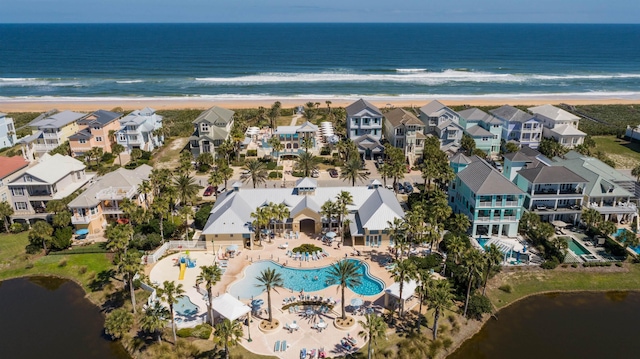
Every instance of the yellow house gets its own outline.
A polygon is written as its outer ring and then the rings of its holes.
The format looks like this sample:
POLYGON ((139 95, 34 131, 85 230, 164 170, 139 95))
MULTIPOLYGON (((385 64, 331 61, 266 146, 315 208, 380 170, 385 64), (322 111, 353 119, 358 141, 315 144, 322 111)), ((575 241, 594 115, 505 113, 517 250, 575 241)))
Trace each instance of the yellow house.
POLYGON ((85 152, 95 147, 103 148, 104 153, 110 153, 113 137, 114 135, 110 136, 110 131, 114 134, 120 129, 120 124, 118 120, 122 117, 121 113, 99 110, 94 112, 82 119, 77 121, 80 130, 69 137, 69 144, 73 157, 81 155, 85 152))
POLYGON ((87 116, 86 114, 69 111, 64 111, 49 115, 45 114, 38 117, 27 125, 32 128, 32 135, 22 138, 18 141, 22 146, 23 157, 29 161, 33 161, 67 141, 71 135, 75 134, 79 129, 77 121, 87 116))
POLYGON ((346 187, 318 187, 315 179, 303 178, 297 181, 294 188, 243 189, 240 182, 233 183, 232 190, 220 196, 212 209, 202 234, 208 242, 221 246, 236 245, 253 248, 255 237, 251 214, 261 207, 282 204, 289 210, 289 217, 284 222, 284 227, 288 231, 312 234, 330 230, 336 227, 335 219, 327 218, 321 209, 327 201, 335 201, 342 191, 351 194, 352 203, 347 206, 349 226, 354 245, 379 246, 389 239, 386 229, 389 221, 404 217, 404 212, 392 191, 383 187, 379 181, 375 180, 368 186, 346 187))
POLYGON ((118 220, 123 213, 119 203, 126 198, 143 207, 149 205, 152 199, 149 194, 139 193, 138 188, 141 183, 149 178, 152 168, 146 164, 131 170, 122 168, 98 178, 90 187, 68 204, 70 210, 72 214, 71 221, 76 230, 87 229, 90 234, 100 233, 106 226, 108 222, 118 220))

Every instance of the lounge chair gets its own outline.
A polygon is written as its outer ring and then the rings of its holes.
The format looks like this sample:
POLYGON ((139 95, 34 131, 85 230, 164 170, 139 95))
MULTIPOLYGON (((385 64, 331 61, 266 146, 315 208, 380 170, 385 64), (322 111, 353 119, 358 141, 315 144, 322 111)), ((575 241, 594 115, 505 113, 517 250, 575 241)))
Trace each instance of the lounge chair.
POLYGON ((274 352, 278 352, 280 349, 280 341, 276 341, 274 347, 274 352))
POLYGON ((285 339, 284 341, 281 342, 281 346, 280 351, 282 352, 286 351, 287 347, 287 343, 285 339))
POLYGON ((302 348, 300 352, 300 359, 305 359, 307 355, 307 351, 306 348, 302 348))

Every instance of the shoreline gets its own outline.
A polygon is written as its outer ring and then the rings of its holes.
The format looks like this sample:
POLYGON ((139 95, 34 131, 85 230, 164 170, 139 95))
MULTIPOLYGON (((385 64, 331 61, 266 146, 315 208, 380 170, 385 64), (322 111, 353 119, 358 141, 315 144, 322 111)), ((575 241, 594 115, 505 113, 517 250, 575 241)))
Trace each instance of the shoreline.
MULTIPOLYGON (((184 109, 207 109, 215 105, 230 109, 241 109, 256 108, 260 106, 269 107, 276 101, 280 101, 283 107, 289 107, 301 106, 308 102, 319 102, 321 107, 326 106, 326 101, 331 101, 331 107, 346 107, 361 97, 339 97, 330 96, 322 97, 305 97, 295 98, 289 97, 283 98, 273 97, 269 98, 256 96, 255 98, 238 99, 228 98, 215 98, 209 99, 202 97, 139 98, 89 97, 84 98, 80 97, 74 98, 65 97, 8 99, 0 99, 0 112, 42 112, 56 108, 60 110, 83 111, 90 111, 120 107, 124 110, 132 110, 151 107, 157 110, 184 109)), ((381 108, 389 106, 402 107, 420 107, 433 100, 437 100, 448 106, 501 106, 506 104, 528 106, 565 103, 573 105, 627 105, 640 104, 640 98, 603 97, 593 96, 559 96, 545 95, 535 96, 497 95, 495 96, 449 96, 416 98, 418 97, 400 97, 362 96, 362 98, 381 108)))

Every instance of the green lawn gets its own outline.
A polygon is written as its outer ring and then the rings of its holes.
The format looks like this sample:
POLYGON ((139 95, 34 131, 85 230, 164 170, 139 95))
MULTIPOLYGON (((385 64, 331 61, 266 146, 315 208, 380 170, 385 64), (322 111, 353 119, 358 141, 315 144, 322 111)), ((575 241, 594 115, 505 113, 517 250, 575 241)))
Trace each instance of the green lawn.
POLYGON ((630 169, 640 164, 640 143, 636 142, 630 142, 623 139, 620 139, 614 136, 595 136, 593 138, 596 143, 596 150, 601 150, 616 163, 616 168, 625 168, 630 169))
POLYGON ((0 280, 10 278, 31 275, 54 275, 73 279, 81 283, 86 290, 88 290, 88 286, 92 281, 97 273, 111 269, 113 266, 106 253, 94 253, 59 255, 29 255, 25 253, 25 248, 28 243, 28 232, 24 232, 17 234, 0 234, 0 265, 2 269, 0 272, 0 280))
POLYGON ((501 273, 492 280, 491 286, 487 288, 487 295, 498 309, 526 296, 538 293, 558 291, 604 291, 627 290, 640 290, 640 265, 625 263, 624 267, 625 271, 619 272, 604 272, 597 269, 586 269, 581 271, 557 269, 541 271, 520 271, 501 273), (504 284, 509 284, 512 288, 511 293, 507 293, 497 288, 504 284))

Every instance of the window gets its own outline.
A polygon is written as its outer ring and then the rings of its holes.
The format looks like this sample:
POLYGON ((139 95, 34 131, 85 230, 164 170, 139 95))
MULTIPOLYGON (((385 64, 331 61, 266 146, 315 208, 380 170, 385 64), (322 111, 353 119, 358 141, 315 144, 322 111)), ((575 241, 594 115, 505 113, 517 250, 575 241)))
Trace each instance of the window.
POLYGON ((96 141, 98 142, 102 142, 103 139, 101 138, 103 137, 97 136, 96 137, 96 141))
POLYGON ((24 196, 24 188, 13 188, 12 191, 13 196, 24 196))
POLYGON ((209 132, 209 124, 207 123, 202 123, 201 126, 201 131, 204 132, 209 132))
POLYGON ((86 144, 86 139, 79 139, 79 143, 82 144, 86 144))
POLYGON ((27 210, 27 203, 25 202, 16 202, 15 204, 16 210, 27 210))
POLYGON ((96 130, 100 130, 100 127, 98 126, 94 126, 93 129, 96 130))
POLYGON ((77 175, 77 179, 81 179, 81 172, 79 171, 75 174, 77 175))
POLYGON ((2 193, 2 197, 1 200, 3 201, 7 201, 7 195, 6 193, 2 193))
POLYGON ((4 180, 0 179, 0 187, 3 187, 4 183, 3 185, 3 181, 4 180))
POLYGON ((121 133, 121 134, 118 135, 118 141, 126 141, 126 137, 125 135, 121 133))
POLYGON ((97 207, 92 207, 90 211, 91 214, 93 215, 97 214, 98 210, 97 212, 97 207))

